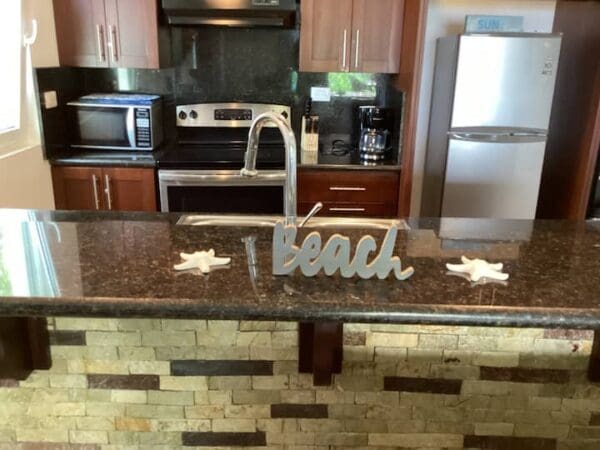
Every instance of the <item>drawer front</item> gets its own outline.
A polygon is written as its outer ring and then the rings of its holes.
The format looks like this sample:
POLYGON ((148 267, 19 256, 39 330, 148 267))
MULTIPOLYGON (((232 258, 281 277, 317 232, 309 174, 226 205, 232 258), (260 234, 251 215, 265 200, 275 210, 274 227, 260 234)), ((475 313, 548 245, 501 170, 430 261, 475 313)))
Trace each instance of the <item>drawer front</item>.
MULTIPOLYGON (((323 202, 324 208, 316 215, 325 216, 350 217, 388 218, 397 217, 397 211, 395 205, 382 203, 345 203, 323 202)), ((301 217, 307 214, 313 207, 315 203, 309 202, 300 202, 298 205, 298 212, 301 217)))
POLYGON ((397 204, 399 185, 399 173, 391 172, 367 173, 355 171, 321 171, 298 171, 298 202, 307 202, 360 203, 372 203, 397 204))

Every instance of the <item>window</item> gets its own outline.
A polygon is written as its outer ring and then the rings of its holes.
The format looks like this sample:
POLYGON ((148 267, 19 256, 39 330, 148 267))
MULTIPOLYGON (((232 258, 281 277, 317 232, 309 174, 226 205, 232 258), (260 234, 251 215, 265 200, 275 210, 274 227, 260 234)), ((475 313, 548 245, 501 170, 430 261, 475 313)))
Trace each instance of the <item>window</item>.
POLYGON ((9 0, 3 2, 0 18, 0 58, 4 63, 0 72, 0 135, 13 131, 19 130, 21 123, 21 102, 22 60, 21 0, 9 0))

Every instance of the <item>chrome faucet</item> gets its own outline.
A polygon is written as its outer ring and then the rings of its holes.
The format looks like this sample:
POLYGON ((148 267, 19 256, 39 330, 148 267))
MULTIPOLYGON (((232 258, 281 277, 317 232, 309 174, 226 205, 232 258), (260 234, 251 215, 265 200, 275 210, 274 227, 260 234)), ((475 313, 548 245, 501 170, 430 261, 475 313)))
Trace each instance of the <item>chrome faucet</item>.
POLYGON ((284 203, 285 225, 296 225, 297 217, 297 178, 296 174, 297 164, 297 145, 295 135, 292 129, 285 120, 276 114, 267 112, 257 117, 252 124, 250 129, 247 149, 245 155, 245 166, 241 171, 241 175, 247 177, 254 177, 258 175, 256 168, 256 163, 260 134, 264 126, 270 123, 276 125, 279 129, 283 137, 285 145, 286 167, 286 175, 284 199, 284 203))

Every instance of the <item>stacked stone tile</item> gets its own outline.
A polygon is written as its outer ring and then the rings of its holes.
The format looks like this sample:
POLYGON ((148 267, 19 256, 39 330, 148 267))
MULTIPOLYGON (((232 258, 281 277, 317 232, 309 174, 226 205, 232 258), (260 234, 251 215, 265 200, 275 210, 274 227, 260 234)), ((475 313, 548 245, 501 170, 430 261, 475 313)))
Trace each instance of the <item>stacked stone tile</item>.
POLYGON ((331 387, 313 387, 311 375, 297 373, 297 323, 277 322, 55 318, 50 324, 54 365, 50 371, 36 371, 26 381, 0 380, 0 449, 126 449, 175 448, 346 449, 475 449, 600 450, 600 386, 587 383, 585 372, 591 345, 590 332, 525 329, 384 325, 345 325, 344 368, 331 387))

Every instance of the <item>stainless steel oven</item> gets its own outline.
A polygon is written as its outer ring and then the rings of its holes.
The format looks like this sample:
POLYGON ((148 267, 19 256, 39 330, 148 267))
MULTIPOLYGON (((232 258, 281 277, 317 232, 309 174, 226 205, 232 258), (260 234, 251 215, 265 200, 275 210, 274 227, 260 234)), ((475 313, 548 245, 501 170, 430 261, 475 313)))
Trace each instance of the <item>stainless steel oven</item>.
POLYGON ((77 148, 109 150, 129 150, 150 151, 157 148, 163 141, 162 113, 161 96, 140 94, 93 94, 82 97, 75 101, 68 103, 70 120, 73 124, 71 140, 71 146, 77 148))
POLYGON ((286 121, 290 121, 290 107, 277 105, 237 103, 181 105, 177 109, 178 140, 176 145, 158 156, 158 175, 161 211, 208 213, 283 214, 285 174, 285 150, 282 137, 277 129, 269 127, 262 129, 257 161, 259 176, 250 178, 241 176, 250 125, 257 116, 265 112, 275 112, 283 117, 286 121))

